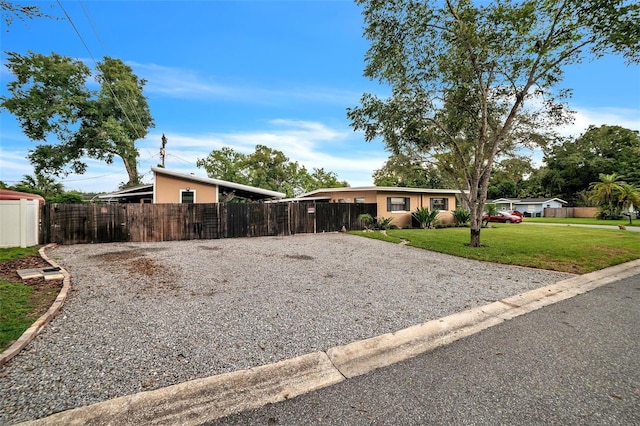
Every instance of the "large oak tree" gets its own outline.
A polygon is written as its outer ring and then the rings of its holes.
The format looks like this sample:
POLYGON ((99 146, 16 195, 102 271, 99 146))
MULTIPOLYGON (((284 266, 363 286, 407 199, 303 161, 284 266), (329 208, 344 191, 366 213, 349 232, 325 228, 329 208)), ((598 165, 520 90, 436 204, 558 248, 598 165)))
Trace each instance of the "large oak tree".
POLYGON ((137 167, 138 151, 134 142, 147 136, 148 130, 154 126, 147 101, 142 93, 145 81, 138 78, 130 67, 118 59, 106 57, 96 65, 97 71, 94 78, 101 85, 98 91, 89 88, 89 80, 92 76, 91 70, 81 61, 56 54, 46 55, 30 52, 26 55, 10 52, 6 66, 16 78, 7 84, 9 96, 0 98, 0 106, 16 116, 26 136, 34 141, 44 142, 30 151, 28 156, 37 174, 46 173, 60 176, 71 172, 83 174, 87 167, 85 159, 90 158, 112 163, 115 157, 121 158, 128 175, 128 180, 123 186, 134 186, 140 183, 137 167))
POLYGON ((618 126, 603 125, 598 127, 590 126, 586 131, 576 139, 572 138, 550 146, 545 151, 545 161, 549 172, 543 183, 550 191, 555 191, 554 196, 558 196, 570 202, 574 202, 578 199, 581 192, 587 190, 590 184, 599 180, 600 174, 609 175, 614 173, 622 177, 627 183, 640 186, 640 132, 618 126))
POLYGON ((640 55, 640 4, 620 0, 536 0, 514 1, 498 0, 479 4, 466 0, 419 1, 415 0, 357 0, 363 8, 365 36, 372 43, 366 55, 365 75, 391 87, 391 96, 383 98, 370 94, 363 94, 360 106, 347 110, 354 129, 363 131, 367 141, 381 136, 393 154, 409 149, 422 151, 436 163, 442 172, 450 175, 471 209, 471 246, 480 246, 480 233, 489 180, 495 161, 515 153, 524 144, 540 144, 554 136, 547 131, 568 120, 566 101, 570 92, 559 87, 565 66, 579 62, 588 55, 597 57, 610 53, 620 53, 630 62, 637 62, 640 55))
POLYGON ((209 177, 285 193, 287 197, 293 197, 319 188, 347 187, 349 183, 339 180, 336 173, 315 167, 311 173, 296 161, 292 161, 281 151, 262 145, 256 145, 255 152, 248 154, 240 153, 229 147, 224 147, 219 150, 214 150, 205 158, 197 160, 197 166, 205 169, 209 177))

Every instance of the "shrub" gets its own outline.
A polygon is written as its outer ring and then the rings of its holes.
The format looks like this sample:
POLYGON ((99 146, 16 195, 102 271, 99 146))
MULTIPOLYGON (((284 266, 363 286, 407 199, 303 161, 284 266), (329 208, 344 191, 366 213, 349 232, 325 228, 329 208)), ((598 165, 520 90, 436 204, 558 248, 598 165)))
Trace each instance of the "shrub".
POLYGON ((467 224, 470 220, 470 212, 468 209, 460 208, 456 208, 458 209, 452 211, 453 216, 456 224, 461 225, 467 224))
POLYGON ((369 229, 373 228, 374 220, 374 219, 370 214, 366 213, 365 214, 361 214, 358 216, 358 220, 362 222, 365 230, 369 230, 369 229))
POLYGON ((357 217, 363 224, 365 230, 374 230, 389 229, 393 220, 392 216, 391 218, 378 217, 373 217, 369 214, 362 214, 357 217))
POLYGON ((380 217, 376 217, 376 223, 375 225, 376 229, 380 230, 381 229, 385 230, 389 229, 393 220, 392 216, 388 218, 380 217))
POLYGON ((69 192, 65 192, 54 197, 50 198, 47 200, 49 203, 70 204, 83 204, 83 198, 81 192, 71 191, 69 192))
POLYGON ((439 210, 430 210, 426 207, 421 207, 423 208, 418 208, 411 214, 416 220, 419 224, 421 228, 426 229, 430 228, 434 223, 439 213, 439 210))

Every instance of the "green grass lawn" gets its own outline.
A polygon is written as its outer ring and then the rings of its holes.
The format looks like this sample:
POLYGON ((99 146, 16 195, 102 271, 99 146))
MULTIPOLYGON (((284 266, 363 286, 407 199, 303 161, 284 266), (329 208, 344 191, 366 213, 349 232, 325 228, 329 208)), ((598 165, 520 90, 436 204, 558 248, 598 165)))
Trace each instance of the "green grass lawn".
MULTIPOLYGON (((605 225, 616 226, 620 225, 629 226, 629 219, 609 220, 590 218, 523 218, 523 222, 546 223, 573 224, 600 225, 605 225)), ((640 226, 640 219, 633 219, 632 222, 633 226, 640 226)))
MULTIPOLYGON (((14 340, 18 339, 27 328, 38 318, 42 311, 47 309, 55 299, 58 291, 50 288, 39 289, 19 283, 14 283, 0 279, 0 352, 7 348, 14 340)), ((23 256, 32 256, 38 254, 38 246, 28 248, 6 248, 0 249, 0 262, 5 262, 23 256)))
POLYGON ((0 248, 0 262, 5 261, 11 260, 19 257, 26 256, 34 256, 39 254, 39 247, 18 248, 16 247, 14 248, 0 248))
POLYGON ((481 248, 469 248, 470 232, 469 228, 452 228, 421 230, 388 230, 386 236, 378 232, 352 232, 354 234, 396 243, 406 240, 410 246, 472 259, 581 274, 590 272, 640 258, 640 233, 616 230, 570 227, 539 227, 508 224, 494 224, 489 228, 483 228, 481 232, 481 248))
POLYGON ((33 309, 30 301, 33 290, 31 287, 22 284, 12 283, 0 279, 0 352, 7 348, 13 341, 19 338, 26 329, 30 327, 35 320, 32 315, 33 309))

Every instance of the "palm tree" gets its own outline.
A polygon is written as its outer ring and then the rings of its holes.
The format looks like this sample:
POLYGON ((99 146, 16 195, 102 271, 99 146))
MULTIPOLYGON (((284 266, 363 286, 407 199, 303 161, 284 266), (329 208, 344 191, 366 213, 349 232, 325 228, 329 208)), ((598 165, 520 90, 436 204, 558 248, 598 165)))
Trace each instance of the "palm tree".
MULTIPOLYGON (((623 182, 619 185, 621 186, 621 190, 618 195, 618 202, 620 203, 622 210, 626 209, 630 210, 633 208, 636 210, 640 210, 640 188, 630 184, 623 182)), ((630 214, 629 218, 630 224, 632 219, 630 214)))
POLYGON ((18 185, 34 190, 46 197, 53 197, 61 194, 65 191, 62 183, 56 182, 54 178, 41 174, 36 174, 35 176, 25 175, 18 185))
POLYGON ((625 183, 619 179, 623 178, 615 173, 609 174, 603 174, 599 174, 600 182, 592 182, 589 186, 591 193, 588 199, 598 203, 602 211, 607 210, 609 217, 615 217, 618 209, 618 196, 623 190, 622 184, 625 183))

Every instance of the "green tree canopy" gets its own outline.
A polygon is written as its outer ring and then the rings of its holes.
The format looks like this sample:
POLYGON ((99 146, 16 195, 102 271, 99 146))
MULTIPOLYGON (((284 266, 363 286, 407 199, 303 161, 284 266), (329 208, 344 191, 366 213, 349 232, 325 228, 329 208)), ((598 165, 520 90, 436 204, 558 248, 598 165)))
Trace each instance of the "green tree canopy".
POLYGON ((623 176, 627 183, 640 186, 640 133, 636 130, 627 129, 619 126, 603 125, 599 127, 591 126, 582 135, 575 139, 568 139, 545 150, 544 160, 553 176, 552 180, 544 183, 545 187, 551 190, 557 196, 570 202, 575 202, 579 197, 580 192, 586 190, 592 182, 596 182, 601 174, 609 175, 613 173, 623 176))
POLYGON ((410 156, 405 153, 400 153, 390 156, 381 169, 375 170, 372 176, 375 185, 380 186, 406 187, 419 188, 449 188, 455 186, 450 181, 447 176, 443 176, 436 166, 424 162, 414 156, 410 156))
POLYGON ((145 137, 149 129, 154 125, 146 99, 142 93, 145 81, 138 78, 129 67, 120 60, 107 57, 97 64, 95 78, 100 85, 100 91, 89 90, 87 83, 92 74, 90 69, 80 61, 53 53, 48 56, 31 52, 26 55, 9 52, 7 67, 15 75, 15 80, 8 83, 9 96, 0 98, 0 106, 16 116, 26 136, 34 141, 45 142, 30 151, 28 156, 38 174, 66 175, 70 172, 82 174, 88 168, 84 158, 96 159, 111 164, 116 156, 122 160, 128 175, 128 181, 124 186, 133 186, 140 183, 137 167, 138 151, 134 142, 145 137))
POLYGON ((219 150, 212 151, 206 158, 197 160, 197 166, 205 169, 209 177, 285 193, 287 197, 291 197, 320 188, 327 188, 348 186, 347 182, 338 180, 337 175, 333 172, 326 171, 322 168, 314 168, 312 173, 295 161, 291 161, 283 152, 261 145, 257 145, 255 151, 250 154, 239 153, 229 147, 224 147, 219 150))
POLYGON ((528 177, 533 173, 534 169, 529 159, 517 156, 512 158, 507 158, 497 162, 492 173, 490 178, 487 197, 490 199, 502 198, 503 197, 510 198, 521 197, 528 177))
POLYGON ((366 141, 382 137, 391 152, 398 153, 409 149, 423 152, 437 162, 441 171, 448 174, 460 190, 469 191, 463 195, 471 210, 471 246, 479 246, 482 213, 495 160, 513 152, 519 147, 540 144, 551 138, 550 129, 569 120, 565 103, 570 92, 557 87, 563 76, 563 67, 581 61, 587 52, 596 57, 609 53, 621 53, 629 62, 637 62, 640 56, 640 5, 620 0, 567 0, 560 2, 533 0, 515 2, 500 0, 479 4, 466 0, 423 1, 413 0, 384 1, 360 0, 365 22, 365 36, 372 43, 366 55, 365 75, 391 87, 391 96, 382 99, 372 94, 363 94, 360 106, 347 110, 354 129, 363 131, 366 141))
POLYGON ((53 177, 40 174, 36 174, 35 176, 28 175, 24 175, 22 180, 15 186, 15 189, 24 192, 37 193, 45 198, 54 197, 63 193, 64 189, 62 183, 56 181, 53 177))
POLYGON ((598 182, 592 182, 589 186, 589 199, 597 204, 600 208, 603 215, 609 218, 614 218, 618 217, 623 209, 627 209, 633 206, 636 210, 640 205, 640 189, 634 185, 624 181, 624 177, 615 173, 609 174, 600 173, 598 182))

